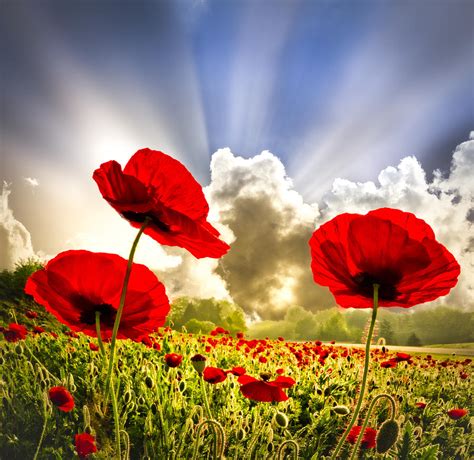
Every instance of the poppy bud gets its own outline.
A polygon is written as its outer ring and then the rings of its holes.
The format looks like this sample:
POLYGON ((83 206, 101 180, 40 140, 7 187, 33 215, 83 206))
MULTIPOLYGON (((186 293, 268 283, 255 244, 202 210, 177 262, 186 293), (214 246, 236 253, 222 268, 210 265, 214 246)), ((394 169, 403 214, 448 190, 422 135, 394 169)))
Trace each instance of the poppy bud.
POLYGON ((15 352, 19 355, 23 354, 23 348, 21 344, 17 344, 15 348, 15 352))
POLYGON ((332 408, 332 409, 336 414, 341 415, 348 415, 350 412, 349 408, 347 406, 343 405, 337 405, 332 408))
POLYGON ((192 364, 195 370, 201 375, 206 367, 205 363, 206 359, 206 357, 200 354, 195 354, 191 359, 192 364))
POLYGON ((274 447, 273 443, 269 443, 267 446, 267 450, 269 453, 273 452, 274 448, 274 447))
POLYGON ((157 407, 155 403, 152 403, 151 408, 150 408, 152 413, 154 414, 152 415, 156 415, 157 411, 157 407))
POLYGON ((278 411, 275 416, 275 421, 279 427, 285 428, 288 426, 289 420, 288 422, 288 417, 283 413, 279 411, 278 411))
POLYGON ((388 451, 396 442, 398 438, 399 434, 399 426, 397 422, 393 419, 384 422, 381 426, 377 434, 376 441, 376 446, 377 452, 382 454, 388 451))
POLYGON ((182 394, 185 391, 186 387, 186 382, 184 380, 179 383, 179 389, 182 394))
POLYGON ((153 380, 150 376, 146 376, 145 381, 146 386, 150 389, 152 388, 154 384, 153 380))

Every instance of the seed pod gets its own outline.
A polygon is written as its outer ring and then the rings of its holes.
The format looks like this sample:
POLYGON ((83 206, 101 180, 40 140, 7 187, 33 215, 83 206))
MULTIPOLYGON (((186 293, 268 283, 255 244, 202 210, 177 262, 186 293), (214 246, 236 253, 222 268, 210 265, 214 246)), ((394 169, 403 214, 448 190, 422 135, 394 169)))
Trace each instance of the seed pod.
POLYGON ((124 393, 123 398, 124 401, 127 405, 131 400, 131 396, 132 398, 131 392, 132 391, 128 390, 124 393))
POLYGON ((238 441, 242 441, 246 437, 246 433, 245 429, 241 428, 237 433, 237 437, 236 435, 238 441))
POLYGON ((393 419, 384 422, 381 426, 377 434, 376 441, 376 448, 378 453, 384 453, 388 451, 396 442, 398 438, 399 434, 399 426, 397 422, 393 419))
POLYGON ((150 376, 146 376, 145 381, 146 386, 150 389, 153 388, 154 384, 153 380, 150 376))
POLYGON ((348 407, 344 405, 337 405, 332 408, 332 410, 338 415, 343 415, 341 416, 347 415, 351 412, 350 411, 348 407))
POLYGON ((286 428, 288 425, 289 421, 287 415, 282 412, 278 411, 275 416, 275 421, 277 425, 283 428, 286 428))

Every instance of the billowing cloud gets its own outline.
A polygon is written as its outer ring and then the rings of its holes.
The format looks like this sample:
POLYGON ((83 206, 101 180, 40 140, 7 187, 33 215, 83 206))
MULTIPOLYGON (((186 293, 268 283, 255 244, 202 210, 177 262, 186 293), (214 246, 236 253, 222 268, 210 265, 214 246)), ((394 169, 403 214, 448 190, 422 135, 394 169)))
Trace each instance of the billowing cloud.
POLYGON ((16 219, 9 205, 9 196, 11 192, 9 185, 4 181, 0 198, 0 270, 7 269, 12 269, 18 260, 26 259, 35 255, 33 248, 30 234, 23 224, 16 219))
POLYGON ((312 280, 308 242, 319 214, 318 205, 308 205, 293 188, 292 181, 287 177, 284 166, 279 159, 268 151, 249 159, 234 156, 229 149, 221 149, 214 154, 211 161, 211 185, 206 189, 213 211, 219 213, 220 222, 229 227, 235 237, 229 253, 220 260, 218 272, 225 280, 231 296, 250 316, 268 319, 282 317, 288 306, 297 304, 309 308, 327 307, 334 304, 331 296, 322 288, 314 284, 312 280))

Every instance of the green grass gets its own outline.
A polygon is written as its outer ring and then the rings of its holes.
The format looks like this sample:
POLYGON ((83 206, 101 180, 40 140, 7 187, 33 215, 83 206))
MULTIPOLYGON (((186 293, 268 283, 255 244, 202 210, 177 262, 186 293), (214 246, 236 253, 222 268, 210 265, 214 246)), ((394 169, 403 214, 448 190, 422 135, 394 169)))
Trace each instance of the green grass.
MULTIPOLYGON (((349 352, 344 347, 322 346, 331 353, 322 364, 314 344, 270 342, 254 357, 255 348, 245 353, 245 346, 238 350, 235 339, 220 339, 216 346, 209 345, 208 337, 192 336, 170 332, 160 338, 162 350, 157 351, 129 341, 121 341, 119 348, 119 409, 121 416, 121 429, 127 432, 130 439, 130 453, 132 459, 192 459, 195 443, 199 442, 197 458, 213 458, 213 438, 209 429, 198 434, 198 426, 207 419, 199 378, 189 359, 196 353, 206 354, 208 365, 229 369, 233 366, 244 366, 249 374, 258 377, 262 371, 276 377, 276 369, 281 368, 298 383, 288 391, 290 400, 278 403, 258 403, 242 397, 237 380, 232 374, 224 382, 214 385, 205 383, 213 417, 222 425, 226 435, 225 457, 242 459, 252 449, 254 458, 276 458, 275 453, 285 440, 294 439, 299 445, 301 459, 322 458, 330 453, 348 420, 331 411, 334 404, 353 407, 363 355, 360 351, 349 352), (164 363, 164 353, 178 352, 185 357, 179 368, 167 369, 164 363), (290 421, 286 429, 275 422, 276 411, 284 412, 290 421), (268 363, 259 363, 258 356, 267 356, 268 363)), ((19 459, 32 458, 43 427, 45 393, 52 385, 65 385, 74 396, 76 408, 66 415, 47 404, 46 435, 38 459, 74 459, 73 435, 88 429, 96 436, 99 449, 95 459, 114 459, 114 432, 110 406, 103 399, 104 367, 100 354, 89 349, 89 337, 72 339, 62 334, 56 339, 49 334, 41 334, 16 343, 2 343, 0 358, 4 369, 1 380, 2 404, 0 408, 0 458, 19 459)), ((429 361, 416 355, 413 364, 401 363, 394 369, 382 369, 379 362, 389 357, 374 353, 369 380, 369 399, 385 391, 397 400, 397 418, 401 425, 401 437, 390 453, 392 457, 405 459, 468 458, 472 453, 469 416, 453 421, 445 414, 450 408, 470 406, 470 379, 460 379, 461 371, 471 372, 471 367, 452 359, 446 368, 438 362, 425 368, 429 361), (417 409, 415 402, 429 402, 424 410, 417 409)), ((368 426, 378 428, 388 414, 384 404, 378 406, 368 426)), ((365 458, 382 458, 371 450, 363 453, 365 458)), ((346 442, 345 455, 350 447, 346 442)))

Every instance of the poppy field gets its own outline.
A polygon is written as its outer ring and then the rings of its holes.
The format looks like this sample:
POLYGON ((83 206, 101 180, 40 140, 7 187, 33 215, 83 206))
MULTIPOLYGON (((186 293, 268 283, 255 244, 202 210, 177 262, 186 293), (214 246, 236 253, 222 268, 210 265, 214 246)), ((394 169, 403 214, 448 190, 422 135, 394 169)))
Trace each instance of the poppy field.
MULTIPOLYGON (((346 424, 358 390, 364 351, 331 344, 241 339, 220 333, 208 336, 191 336, 166 329, 144 343, 120 342, 116 381, 123 458, 141 459, 244 458, 322 458, 329 456, 346 424), (291 378, 295 383, 284 388, 263 386, 247 396, 274 396, 274 389, 287 394, 288 400, 271 402, 257 401, 245 396, 239 374, 244 373, 261 381, 273 382, 280 376, 291 378), (205 366, 211 370, 201 376, 191 361, 197 353, 205 357, 205 366)), ((1 353, 2 371, 2 391, 0 452, 3 458, 22 458, 55 459, 76 458, 77 451, 75 435, 89 433, 94 441, 81 456, 102 459, 116 458, 112 409, 105 404, 103 391, 104 365, 96 340, 82 335, 44 332, 30 333, 23 339, 3 344, 1 353), (57 400, 51 392, 54 387, 66 388, 71 397, 57 400), (35 457, 40 438, 42 446, 35 457)), ((381 399, 368 419, 368 436, 362 440, 358 458, 443 459, 466 459, 472 456, 472 423, 468 415, 472 365, 469 359, 423 355, 415 356, 373 350, 366 405, 378 395, 387 394, 394 398, 400 433, 386 456, 376 453, 374 433, 390 415, 390 401, 381 399)), ((354 441, 354 435, 345 442, 339 458, 349 458, 354 441)), ((360 426, 368 407, 362 412, 360 426)))
POLYGON ((340 307, 371 309, 365 347, 348 348, 333 342, 297 342, 252 338, 217 327, 208 335, 180 333, 164 326, 171 307, 165 286, 149 268, 133 261, 141 237, 145 235, 163 245, 180 247, 198 258, 221 258, 231 249, 208 219, 209 207, 202 189, 183 164, 162 152, 142 148, 132 156, 124 169, 115 160, 103 164, 92 174, 105 201, 137 231, 127 260, 117 255, 75 249, 62 252, 31 273, 24 284, 24 300, 6 304, 9 320, 2 325, 0 435, 0 451, 5 458, 61 459, 68 458, 126 459, 316 459, 331 458, 465 459, 472 457, 471 359, 413 354, 370 348, 379 308, 411 308, 448 294, 456 284, 461 268, 449 250, 437 241, 430 225, 409 212, 388 208, 374 209, 365 215, 344 213, 316 228, 308 243, 314 282, 327 287, 340 307), (52 331, 42 319, 53 318, 58 328, 52 331))

